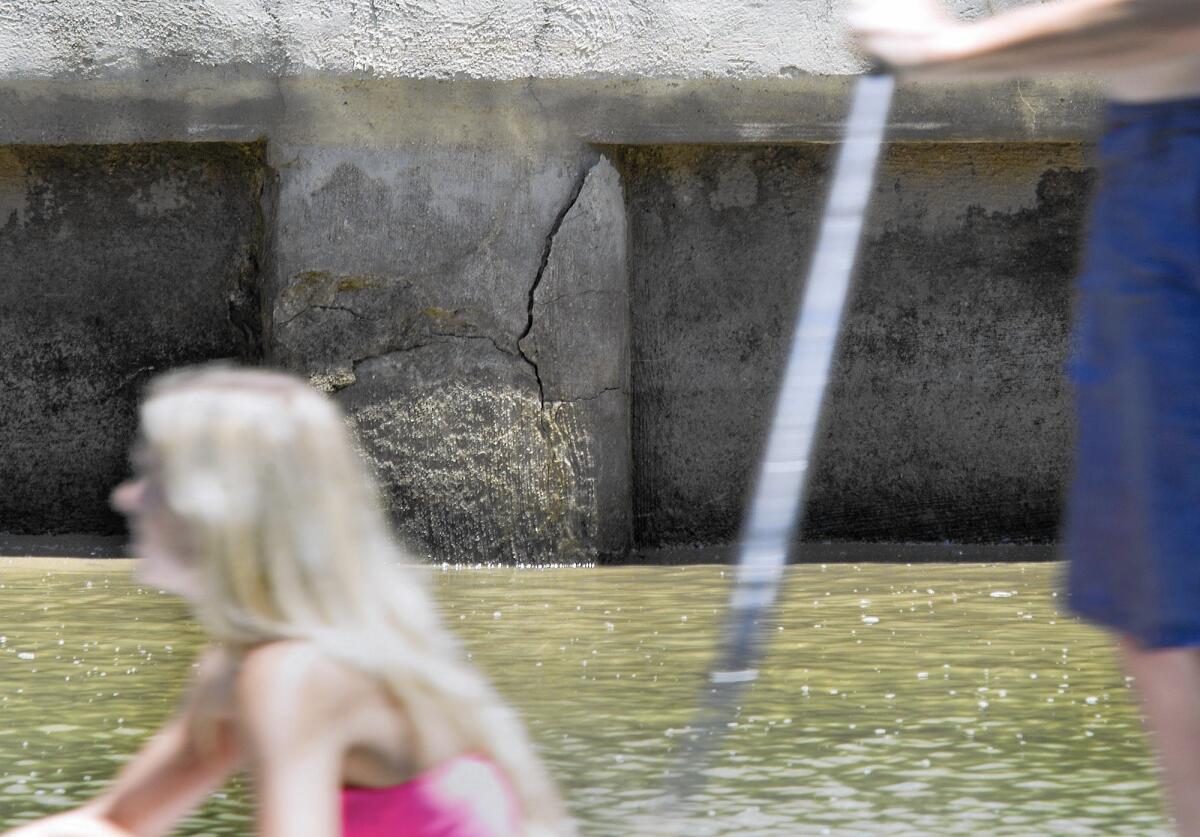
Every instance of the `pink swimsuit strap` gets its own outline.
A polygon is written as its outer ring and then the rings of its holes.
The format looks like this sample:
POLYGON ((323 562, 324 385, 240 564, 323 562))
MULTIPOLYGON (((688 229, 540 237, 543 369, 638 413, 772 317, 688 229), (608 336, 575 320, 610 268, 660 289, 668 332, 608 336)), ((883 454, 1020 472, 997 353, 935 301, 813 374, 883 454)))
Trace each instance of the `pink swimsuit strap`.
POLYGON ((466 753, 443 763, 402 784, 380 788, 344 787, 342 793, 343 837, 515 837, 521 832, 518 800, 506 776, 486 757, 466 753))

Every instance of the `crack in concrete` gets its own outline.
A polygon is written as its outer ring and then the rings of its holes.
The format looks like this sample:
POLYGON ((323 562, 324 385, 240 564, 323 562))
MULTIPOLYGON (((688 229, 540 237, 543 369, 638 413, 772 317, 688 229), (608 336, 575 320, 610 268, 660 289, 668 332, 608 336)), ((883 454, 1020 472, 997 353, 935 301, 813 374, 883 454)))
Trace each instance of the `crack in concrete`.
POLYGON ((1029 124, 1030 132, 1036 134, 1037 128, 1037 122, 1038 118, 1037 111, 1024 95, 1021 85, 1021 81, 1017 79, 1016 84, 1017 96, 1025 107, 1029 114, 1029 124))
POLYGON ((516 358, 517 354, 505 348, 493 337, 486 335, 466 335, 437 332, 432 332, 427 336, 439 339, 419 340, 415 342, 397 346, 389 346, 370 354, 350 359, 351 369, 356 371, 359 365, 367 361, 379 359, 392 355, 402 354, 433 346, 441 345, 453 340, 483 340, 488 342, 500 353, 516 358))
POLYGON ((346 306, 321 304, 306 305, 304 308, 295 314, 279 323, 277 327, 285 327, 300 317, 315 310, 334 311, 338 311, 351 314, 355 318, 363 320, 370 320, 374 319, 355 310, 346 306))
POLYGON ((575 403, 591 401, 595 400, 610 392, 624 392, 623 387, 605 387, 591 395, 560 399, 555 399, 550 403, 575 403))
MULTIPOLYGON (((351 373, 356 377, 359 366, 367 361, 380 359, 393 355, 403 354, 433 346, 441 345, 453 340, 483 340, 489 342, 498 352, 511 357, 518 357, 519 355, 505 348, 493 337, 485 335, 464 335, 434 332, 429 335, 440 339, 426 340, 396 347, 388 347, 377 352, 350 360, 351 373)), ((552 399, 547 402, 541 392, 542 399, 540 403, 543 408, 546 404, 568 404, 595 400, 610 392, 625 392, 624 387, 605 387, 589 395, 583 395, 566 398, 552 399)), ((337 389, 342 389, 353 384, 347 384, 337 389)))
POLYGON ((518 352, 532 370, 537 383, 540 403, 544 408, 546 402, 544 386, 537 363, 525 353, 520 343, 531 333, 534 323, 534 312, 536 291, 541 283, 550 260, 555 239, 570 212, 576 204, 596 163, 581 172, 573 186, 565 205, 558 213, 546 237, 538 269, 528 292, 527 305, 527 322, 524 330, 517 338, 518 352))
MULTIPOLYGON (((519 355, 503 347, 494 337, 487 335, 468 335, 438 332, 430 332, 430 336, 448 339, 481 340, 485 340, 491 343, 500 353, 514 357, 519 355)), ((442 341, 432 341, 421 345, 431 345, 442 341)))

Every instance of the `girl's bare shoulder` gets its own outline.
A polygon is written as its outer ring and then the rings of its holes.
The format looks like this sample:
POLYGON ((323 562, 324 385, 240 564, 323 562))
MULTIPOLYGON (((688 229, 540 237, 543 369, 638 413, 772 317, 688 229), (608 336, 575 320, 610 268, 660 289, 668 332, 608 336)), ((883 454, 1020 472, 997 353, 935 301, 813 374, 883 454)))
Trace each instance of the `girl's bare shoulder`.
POLYGON ((371 679, 351 666, 332 657, 310 642, 299 640, 283 640, 256 646, 240 657, 234 684, 234 697, 238 715, 252 737, 268 747, 294 740, 294 735, 314 740, 338 736, 337 732, 353 709, 377 689, 371 679))

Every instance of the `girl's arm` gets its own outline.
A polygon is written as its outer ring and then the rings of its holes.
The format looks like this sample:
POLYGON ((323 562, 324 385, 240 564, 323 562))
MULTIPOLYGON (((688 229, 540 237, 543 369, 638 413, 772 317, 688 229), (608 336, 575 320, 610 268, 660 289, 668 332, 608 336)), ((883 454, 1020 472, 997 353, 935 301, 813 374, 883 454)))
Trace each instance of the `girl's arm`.
POLYGON ((342 673, 302 642, 275 642, 251 651, 243 660, 237 683, 237 706, 250 768, 257 792, 259 837, 337 837, 342 831, 340 791, 346 742, 344 717, 353 713, 342 689, 337 688, 342 673))
POLYGON ((1195 0, 1068 0, 1014 9, 974 23, 961 23, 946 15, 935 0, 857 0, 850 21, 864 50, 910 75, 925 77, 1010 76, 1054 72, 1101 72, 1125 65, 1159 61, 1191 53, 1200 55, 1200 3, 1195 0))
POLYGON ((206 696, 218 689, 226 674, 221 652, 211 651, 202 657, 191 693, 180 714, 151 739, 105 791, 78 810, 39 821, 11 832, 10 837, 69 837, 89 835, 128 834, 138 837, 156 837, 168 834, 175 823, 224 782, 240 761, 239 750, 231 723, 214 721, 203 741, 197 740, 194 731, 199 714, 206 710, 206 696))

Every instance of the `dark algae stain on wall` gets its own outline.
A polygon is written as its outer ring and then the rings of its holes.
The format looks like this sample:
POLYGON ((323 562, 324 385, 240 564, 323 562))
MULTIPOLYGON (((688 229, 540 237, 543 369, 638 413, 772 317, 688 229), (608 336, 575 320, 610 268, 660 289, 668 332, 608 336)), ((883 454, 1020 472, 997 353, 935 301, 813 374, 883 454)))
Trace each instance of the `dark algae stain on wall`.
MULTIPOLYGON (((1070 143, 897 143, 886 150, 866 228, 858 282, 834 368, 815 459, 805 537, 870 541, 1046 542, 1054 540, 1070 455, 1071 407, 1062 372, 1068 348, 1070 293, 1092 179, 1082 146, 1070 143)), ((808 143, 784 146, 666 146, 625 148, 619 155, 629 208, 632 415, 635 538, 640 546, 723 543, 734 539, 759 458, 828 186, 832 146, 808 143)))
POLYGON ((107 507, 107 494, 125 472, 140 388, 155 373, 177 365, 218 358, 257 359, 261 354, 263 322, 259 298, 261 253, 265 227, 261 197, 268 180, 262 144, 162 143, 154 144, 74 146, 0 146, 0 452, 0 533, 120 532, 120 521, 107 507))

